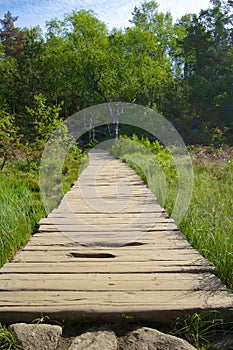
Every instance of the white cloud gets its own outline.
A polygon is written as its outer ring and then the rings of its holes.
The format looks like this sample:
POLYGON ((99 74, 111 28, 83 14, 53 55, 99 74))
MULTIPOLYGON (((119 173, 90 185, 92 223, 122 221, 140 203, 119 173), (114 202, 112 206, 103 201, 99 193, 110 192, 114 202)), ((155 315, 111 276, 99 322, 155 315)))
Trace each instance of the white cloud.
POLYGON ((209 6, 209 0, 186 1, 181 0, 164 0, 166 1, 161 1, 160 4, 159 10, 163 11, 162 12, 170 10, 175 20, 179 18, 184 14, 189 13, 197 13, 197 15, 200 11, 200 9, 207 9, 209 6))
MULTIPOLYGON (((62 19, 65 14, 71 12, 74 8, 75 10, 86 9, 92 9, 97 14, 98 18, 106 23, 110 30, 113 26, 120 27, 127 27, 132 16, 131 14, 135 6, 140 6, 142 0, 128 0, 127 2, 124 0, 67 0, 0 0, 0 18, 2 18, 4 13, 9 10, 16 16, 20 16, 17 25, 21 27, 27 27, 39 25, 44 29, 45 27, 45 22, 55 17, 62 19)), ((209 7, 209 0, 200 0, 185 2, 182 0, 161 0, 157 2, 160 3, 159 10, 163 12, 170 10, 174 19, 180 18, 183 14, 193 12, 198 13, 200 9, 209 7)))

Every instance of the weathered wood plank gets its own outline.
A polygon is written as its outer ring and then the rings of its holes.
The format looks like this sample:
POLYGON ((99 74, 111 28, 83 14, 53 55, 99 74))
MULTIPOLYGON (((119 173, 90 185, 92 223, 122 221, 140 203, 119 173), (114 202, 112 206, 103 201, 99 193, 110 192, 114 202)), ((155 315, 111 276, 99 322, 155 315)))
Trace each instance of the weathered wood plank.
MULTIPOLYGON (((21 251, 24 252, 39 252, 37 253, 44 252, 50 252, 50 253, 62 251, 66 254, 70 252, 75 252, 80 250, 80 248, 84 248, 84 253, 89 247, 87 246, 70 243, 64 243, 51 245, 35 244, 37 243, 33 244, 29 244, 21 251)), ((155 255, 157 251, 162 251, 166 250, 171 255, 174 249, 179 250, 184 250, 184 249, 192 251, 192 247, 188 245, 174 245, 168 246, 162 245, 164 246, 155 245, 154 248, 149 245, 145 244, 143 245, 143 249, 146 255, 147 251, 151 252, 152 248, 155 255)), ((96 251, 100 251, 104 249, 101 247, 96 247, 92 246, 92 248, 98 250, 96 251)), ((134 247, 137 248, 142 248, 142 246, 134 247)), ((112 247, 109 247, 109 249, 113 249, 112 247)), ((123 246, 122 248, 121 246, 122 250, 123 252, 123 246)), ((133 250, 133 245, 132 248, 133 250)), ((111 250, 110 251, 111 254, 111 250)))
POLYGON ((112 249, 107 251, 102 249, 102 250, 97 249, 93 250, 87 249, 78 249, 74 250, 70 249, 69 251, 53 251, 52 255, 50 251, 22 251, 16 255, 13 261, 17 261, 21 259, 24 259, 29 262, 35 260, 42 261, 42 259, 49 260, 54 258, 55 262, 58 259, 64 259, 65 261, 84 260, 85 256, 89 262, 89 260, 93 261, 93 256, 98 255, 96 261, 103 261, 101 260, 117 262, 122 261, 162 261, 187 261, 189 260, 193 262, 200 261, 205 261, 201 255, 197 251, 188 249, 187 250, 181 249, 173 249, 172 253, 166 250, 138 250, 136 255, 133 249, 127 249, 119 251, 119 249, 112 249), (112 258, 101 256, 101 254, 109 254, 112 258), (72 258, 72 254, 75 256, 72 258))
MULTIPOLYGON (((137 210, 133 213, 128 212, 110 213, 98 213, 96 212, 87 214, 85 213, 78 213, 78 217, 84 218, 92 218, 90 217, 97 218, 103 218, 101 219, 110 218, 117 218, 119 219, 123 217, 124 218, 128 218, 133 219, 138 217, 138 216, 141 212, 137 210)), ((62 213, 58 214, 54 214, 50 213, 47 218, 45 218, 41 219, 39 223, 49 223, 54 219, 58 218, 59 219, 66 219, 68 220, 73 218, 75 219, 77 218, 77 214, 71 212, 69 213, 64 214, 62 213)), ((148 212, 144 212, 143 215, 144 218, 151 217, 151 216, 156 217, 156 219, 156 221, 161 222, 173 222, 175 221, 171 218, 165 217, 163 213, 159 216, 157 215, 155 216, 153 212, 152 213, 148 212)), ((161 210, 159 210, 159 213, 161 213, 161 210)))
POLYGON ((26 291, 63 291, 67 290, 74 291, 131 291, 176 291, 180 290, 184 291, 191 290, 195 291, 200 290, 207 291, 222 290, 226 290, 226 288, 218 278, 208 273, 203 274, 173 273, 166 273, 160 274, 155 274, 90 274, 86 275, 70 274, 45 274, 41 275, 35 274, 14 274, 0 275, 0 290, 19 291, 25 290, 26 291))
POLYGON ((54 255, 66 255, 71 252, 76 251, 84 254, 107 253, 115 255, 117 257, 123 256, 128 257, 145 256, 149 258, 162 257, 171 259, 176 260, 180 257, 188 255, 192 257, 203 258, 199 252, 190 246, 186 246, 178 247, 174 245, 171 249, 173 253, 173 257, 171 257, 171 253, 168 248, 168 246, 164 247, 164 249, 161 249, 161 246, 153 245, 149 244, 134 246, 135 242, 133 242, 131 247, 130 243, 128 246, 106 248, 106 247, 94 247, 83 246, 76 244, 64 247, 59 247, 62 249, 57 249, 56 245, 52 246, 48 244, 47 249, 44 247, 41 248, 37 246, 36 253, 34 250, 36 249, 31 249, 30 245, 26 245, 25 248, 18 252, 16 256, 27 255, 31 254, 35 256, 38 253, 44 252, 45 254, 51 250, 54 250, 54 255))
POLYGON ((173 227, 177 228, 172 220, 168 220, 161 218, 157 218, 152 212, 151 216, 147 215, 147 216, 142 215, 141 217, 137 215, 126 216, 120 215, 113 217, 109 215, 101 216, 99 215, 94 217, 90 215, 77 214, 77 217, 68 217, 46 218, 39 221, 40 227, 52 226, 67 225, 67 226, 74 225, 84 225, 92 223, 92 224, 104 226, 109 225, 114 225, 121 226, 125 224, 129 224, 131 223, 135 224, 140 223, 140 225, 153 225, 152 227, 156 225, 164 227, 164 226, 168 226, 169 230, 173 227))
POLYGON ((134 262, 118 262, 117 264, 114 262, 95 262, 91 261, 87 262, 81 261, 77 262, 25 262, 17 262, 5 264, 5 266, 1 269, 0 274, 3 273, 55 273, 58 271, 61 273, 81 273, 85 274, 90 273, 124 273, 128 274, 133 273, 147 273, 180 272, 194 272, 199 273, 215 271, 215 268, 211 265, 199 263, 192 264, 182 261, 178 262, 172 261, 140 261, 138 265, 134 262))
POLYGON ((160 291, 126 291, 109 292, 104 291, 100 292, 84 291, 38 291, 34 293, 34 291, 2 291, 0 294, 0 307, 33 306, 55 306, 64 307, 67 305, 77 307, 78 305, 86 306, 87 311, 90 307, 109 306, 109 310, 114 309, 114 306, 128 306, 131 310, 135 309, 136 311, 138 306, 143 306, 147 309, 156 310, 160 310, 165 306, 167 310, 171 309, 198 307, 202 308, 207 307, 225 307, 232 308, 232 295, 226 291, 202 292, 204 291, 163 291, 163 293, 160 291))
POLYGON ((170 323, 178 317, 184 316, 189 312, 199 312, 203 310, 219 310, 224 317, 230 317, 233 306, 233 296, 213 273, 216 269, 196 251, 190 245, 171 219, 160 206, 152 193, 132 170, 126 164, 114 159, 105 152, 97 151, 90 155, 90 163, 71 189, 63 198, 58 208, 54 209, 48 216, 40 221, 39 232, 34 235, 23 249, 17 253, 13 261, 6 263, 0 271, 0 320, 5 322, 30 321, 44 314, 56 319, 75 318, 81 320, 84 314, 89 317, 112 320, 119 317, 124 313, 132 315, 139 320, 151 320, 164 323, 170 323), (127 245, 119 246, 120 242, 127 245))
POLYGON ((123 230, 128 233, 128 232, 132 231, 145 233, 145 229, 150 231, 153 232, 162 231, 166 231, 166 233, 168 229, 165 224, 163 227, 162 225, 154 228, 151 227, 151 224, 147 224, 143 225, 135 224, 136 225, 130 224, 128 227, 127 224, 117 225, 107 225, 95 224, 87 223, 86 225, 82 225, 78 226, 74 225, 41 225, 38 231, 39 232, 58 232, 56 231, 65 232, 78 232, 83 233, 88 232, 95 233, 103 232, 110 235, 114 232, 122 232, 122 229, 123 230))
POLYGON ((70 252, 67 256, 61 255, 56 255, 56 256, 49 254, 43 254, 35 256, 31 255, 22 255, 15 258, 11 263, 18 263, 16 262, 25 263, 36 262, 40 263, 42 262, 49 263, 56 262, 67 263, 76 262, 80 263, 84 262, 88 262, 91 264, 97 263, 102 264, 105 263, 109 263, 117 264, 123 262, 127 263, 128 262, 136 263, 147 262, 153 262, 155 267, 164 266, 185 266, 189 265, 196 266, 205 266, 205 260, 195 256, 193 257, 183 256, 179 258, 179 261, 177 261, 176 257, 172 258, 165 257, 159 258, 161 257, 155 257, 147 258, 144 256, 132 257, 128 258, 122 257, 102 259, 102 263, 99 263, 100 258, 85 257, 79 258, 73 257, 70 252))

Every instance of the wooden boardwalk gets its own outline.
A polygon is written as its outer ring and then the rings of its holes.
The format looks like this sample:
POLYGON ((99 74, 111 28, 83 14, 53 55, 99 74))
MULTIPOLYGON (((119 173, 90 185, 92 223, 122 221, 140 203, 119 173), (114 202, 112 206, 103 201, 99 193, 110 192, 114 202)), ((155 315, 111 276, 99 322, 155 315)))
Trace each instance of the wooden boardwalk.
POLYGON ((17 253, 13 261, 6 263, 0 271, 0 322, 8 322, 31 321, 43 314, 56 319, 88 317, 101 320, 112 320, 119 317, 123 314, 133 316, 137 320, 145 320, 163 323, 171 323, 176 317, 205 310, 218 310, 224 318, 232 316, 233 296, 215 275, 215 268, 192 248, 172 220, 158 204, 156 199, 139 178, 128 166, 113 158, 104 151, 91 152, 89 165, 69 192, 65 195, 58 208, 49 214, 47 218, 41 220, 38 233, 34 234, 23 250, 17 253))

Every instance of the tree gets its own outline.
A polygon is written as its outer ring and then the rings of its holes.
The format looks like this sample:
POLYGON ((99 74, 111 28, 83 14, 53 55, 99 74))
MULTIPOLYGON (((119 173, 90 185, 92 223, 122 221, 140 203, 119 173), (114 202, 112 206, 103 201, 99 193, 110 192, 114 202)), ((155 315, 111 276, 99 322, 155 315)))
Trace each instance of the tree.
POLYGON ((43 46, 43 42, 42 33, 39 27, 22 30, 14 26, 18 18, 19 17, 13 17, 9 11, 0 22, 2 26, 0 31, 1 45, 3 52, 3 58, 0 63, 1 81, 0 91, 1 95, 8 103, 12 114, 14 114, 16 126, 20 127, 21 132, 30 132, 30 124, 27 119, 25 113, 25 106, 32 107, 34 100, 34 96, 40 91, 42 74, 41 67, 41 57, 43 46))
POLYGON ((130 78, 129 83, 133 93, 134 102, 144 105, 147 105, 162 111, 162 96, 168 81, 171 76, 171 63, 166 54, 160 54, 159 45, 154 34, 148 31, 145 31, 139 27, 126 29, 125 38, 125 56, 126 67, 125 69, 130 71, 130 78))
POLYGON ((135 68, 133 75, 137 82, 136 86, 138 90, 135 98, 135 102, 155 108, 162 112, 164 111, 163 104, 164 97, 166 94, 167 88, 171 81, 172 76, 171 72, 172 62, 168 55, 174 40, 174 31, 172 23, 172 17, 170 13, 162 13, 158 12, 158 5, 156 1, 144 1, 139 8, 135 7, 132 20, 130 22, 134 24, 135 28, 128 28, 125 34, 126 36, 126 46, 131 43, 131 60, 130 64, 135 68))
MULTIPOLYGON (((192 117, 191 126, 197 131, 196 127, 198 124, 198 138, 199 142, 207 143, 211 141, 211 130, 215 131, 217 126, 222 131, 229 127, 230 120, 229 115, 231 103, 226 103, 232 96, 232 66, 229 62, 231 47, 232 30, 231 26, 231 17, 226 9, 223 10, 219 5, 216 7, 202 10, 199 15, 186 15, 175 25, 183 33, 177 41, 177 45, 174 51, 175 62, 178 67, 182 67, 181 76, 185 84, 189 86, 189 95, 188 102, 190 105, 190 114, 192 117), (227 107, 228 112, 223 112, 227 107), (225 106, 223 105, 224 100, 225 106)), ((190 130, 192 134, 194 130, 190 130)))
POLYGON ((15 127, 15 123, 14 116, 9 113, 8 108, 6 105, 2 105, 0 111, 0 156, 1 160, 0 169, 1 171, 3 169, 6 163, 6 162, 14 152, 14 151, 19 140, 19 138, 17 138, 17 128, 15 127))
POLYGON ((35 135, 34 137, 38 140, 46 143, 50 136, 57 127, 62 124, 62 119, 60 118, 59 113, 61 109, 61 106, 46 106, 46 98, 42 94, 34 95, 35 105, 34 109, 27 107, 26 108, 27 113, 33 118, 32 122, 34 126, 35 131, 35 135))
POLYGON ((106 25, 96 18, 91 11, 86 11, 82 11, 74 12, 66 18, 66 22, 70 25, 71 31, 66 33, 66 37, 69 38, 70 44, 72 45, 77 68, 78 68, 82 94, 82 99, 84 104, 81 108, 101 102, 108 102, 108 98, 101 88, 101 81, 105 74, 108 44, 107 31, 106 25))
POLYGON ((50 132, 48 122, 53 126, 53 120, 48 115, 57 115, 53 107, 59 108, 59 115, 63 118, 87 107, 101 103, 117 101, 133 102, 151 107, 163 114, 185 131, 186 139, 204 142, 211 138, 211 130, 218 128, 222 131, 231 127, 232 103, 232 48, 233 38, 231 4, 225 1, 213 0, 215 4, 212 8, 201 11, 199 15, 193 14, 184 15, 174 26, 170 13, 159 13, 157 1, 144 1, 139 7, 135 7, 131 20, 132 26, 123 30, 114 29, 109 33, 105 24, 98 19, 92 11, 74 11, 60 20, 54 19, 47 23, 47 32, 44 38, 39 27, 20 29, 15 26, 16 18, 9 13, 1 20, 0 39, 0 72, 1 76, 0 95, 9 105, 9 113, 14 115, 16 125, 28 140, 33 141, 35 137, 45 140, 50 132), (40 117, 35 124, 36 112, 40 117), (43 119, 41 112, 45 113, 47 120, 43 119))
POLYGON ((23 44, 25 40, 25 36, 24 32, 20 30, 21 29, 15 27, 14 22, 16 22, 18 18, 19 17, 13 17, 13 15, 8 11, 5 15, 4 13, 4 18, 0 20, 0 25, 1 23, 2 27, 0 30, 0 39, 4 48, 5 52, 8 57, 16 57, 22 54, 23 44))
POLYGON ((210 1, 214 6, 215 7, 221 8, 225 10, 227 10, 227 12, 230 12, 232 10, 233 6, 233 1, 231 0, 210 0, 210 1))
POLYGON ((102 82, 108 71, 108 32, 105 24, 95 17, 95 15, 90 11, 83 10, 78 12, 74 11, 65 17, 63 21, 54 20, 48 23, 49 34, 45 52, 44 61, 49 69, 46 80, 47 82, 47 78, 53 76, 53 82, 58 82, 57 87, 52 91, 56 91, 55 100, 63 99, 66 116, 67 115, 94 104, 108 101, 108 97, 105 93, 102 84, 102 82))
POLYGON ((170 12, 163 13, 158 11, 159 6, 156 1, 144 1, 138 9, 136 6, 132 14, 133 18, 129 22, 135 25, 135 27, 141 28, 144 31, 153 33, 155 35, 157 43, 159 43, 159 50, 163 53, 167 52, 170 47, 173 40, 174 35, 173 26, 173 20, 170 12))

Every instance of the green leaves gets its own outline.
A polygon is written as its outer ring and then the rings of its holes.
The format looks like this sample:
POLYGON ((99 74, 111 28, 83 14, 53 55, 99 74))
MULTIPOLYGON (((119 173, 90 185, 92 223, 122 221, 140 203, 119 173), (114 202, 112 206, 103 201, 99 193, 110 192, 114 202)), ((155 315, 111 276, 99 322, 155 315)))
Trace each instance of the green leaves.
POLYGON ((26 110, 29 115, 33 118, 33 121, 34 127, 37 133, 37 138, 46 142, 54 130, 62 123, 62 119, 59 117, 59 113, 61 109, 61 105, 57 106, 47 106, 46 103, 46 98, 41 94, 34 96, 35 101, 35 105, 34 109, 33 109, 26 107, 26 110))
POLYGON ((10 331, 4 326, 3 327, 0 323, 0 348, 3 350, 22 350, 22 348, 19 343, 10 331))
MULTIPOLYGON (((208 131, 217 127, 222 131, 227 130, 231 135, 233 106, 232 83, 233 79, 232 52, 232 21, 231 6, 224 1, 213 1, 214 7, 202 11, 198 14, 186 14, 174 25, 170 12, 161 13, 156 1, 145 1, 132 12, 131 27, 119 30, 115 28, 109 32, 105 23, 99 20, 91 10, 72 11, 61 20, 53 19, 47 23, 47 31, 43 37, 40 27, 22 29, 15 27, 16 18, 8 12, 0 22, 0 71, 1 77, 0 96, 9 103, 9 111, 15 118, 15 122, 26 140, 33 141, 35 137, 46 140, 53 129, 53 117, 49 128, 50 118, 38 114, 38 110, 60 106, 59 112, 63 119, 78 111, 97 104, 120 101, 139 104, 153 108, 173 122, 188 142, 208 143, 212 141, 208 131), (46 108, 35 101, 34 96, 43 96, 46 100, 46 108), (37 117, 33 114, 32 110, 37 112, 37 117), (37 118, 36 125, 33 121, 37 118)), ((49 110, 50 115, 56 114, 55 110, 49 110)))
POLYGON ((9 113, 6 106, 3 105, 1 109, 0 110, 0 158, 1 162, 0 165, 0 169, 1 171, 4 167, 7 160, 14 151, 14 149, 19 140, 19 138, 17 138, 17 129, 15 126, 15 120, 14 116, 9 113))
POLYGON ((14 116, 10 114, 9 113, 6 108, 7 107, 3 107, 0 111, 0 139, 7 138, 11 139, 15 137, 16 135, 17 129, 14 124, 14 116))

